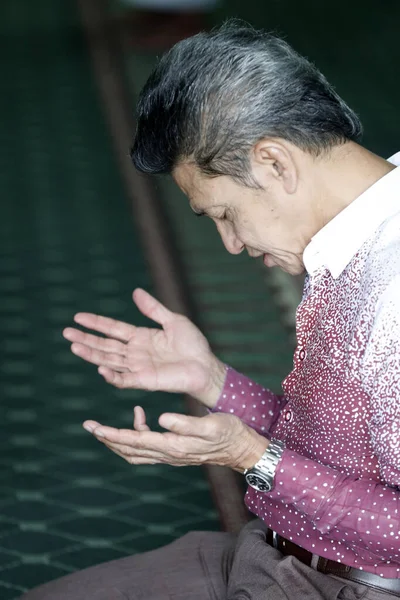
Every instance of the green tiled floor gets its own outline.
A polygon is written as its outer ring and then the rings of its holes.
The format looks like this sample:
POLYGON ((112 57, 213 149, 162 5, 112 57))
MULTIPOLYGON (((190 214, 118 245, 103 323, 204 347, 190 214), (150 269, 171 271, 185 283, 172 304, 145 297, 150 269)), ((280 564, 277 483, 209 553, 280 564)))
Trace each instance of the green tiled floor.
POLYGON ((139 324, 146 323, 130 301, 133 287, 152 288, 121 186, 73 2, 50 0, 34 3, 24 0, 4 0, 0 5, 0 36, 4 48, 1 54, 0 109, 3 116, 0 151, 0 186, 2 201, 0 224, 1 256, 0 332, 2 337, 0 372, 0 600, 15 598, 32 586, 90 565, 160 546, 189 530, 197 528, 219 529, 219 525, 202 469, 174 469, 167 466, 132 467, 97 443, 81 426, 83 419, 91 418, 114 425, 130 427, 135 403, 144 403, 153 426, 162 410, 185 411, 180 396, 115 390, 104 383, 93 368, 72 355, 61 333, 78 310, 94 311, 139 324))

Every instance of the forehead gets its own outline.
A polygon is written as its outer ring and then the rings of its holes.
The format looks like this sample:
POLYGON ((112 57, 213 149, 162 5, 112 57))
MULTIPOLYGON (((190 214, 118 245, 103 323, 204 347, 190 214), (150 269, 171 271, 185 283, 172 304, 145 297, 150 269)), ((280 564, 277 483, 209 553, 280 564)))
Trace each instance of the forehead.
POLYGON ((204 188, 207 182, 203 181, 204 178, 194 164, 190 163, 180 163, 173 171, 172 176, 177 184, 186 195, 190 198, 195 194, 198 196, 204 194, 204 188))
POLYGON ((189 199, 192 207, 196 211, 206 209, 221 203, 221 198, 225 197, 226 187, 229 183, 226 180, 230 179, 223 176, 213 177, 209 177, 201 173, 195 165, 190 163, 180 163, 174 170, 172 174, 173 179, 189 199))

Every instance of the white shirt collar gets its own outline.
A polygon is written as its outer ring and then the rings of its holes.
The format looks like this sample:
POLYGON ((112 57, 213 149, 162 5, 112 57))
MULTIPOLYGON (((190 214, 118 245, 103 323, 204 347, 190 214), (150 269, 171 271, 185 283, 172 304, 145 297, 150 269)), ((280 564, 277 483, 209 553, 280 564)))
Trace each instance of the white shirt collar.
MULTIPOLYGON (((312 274, 322 267, 326 267, 335 280, 341 274, 364 243, 383 222, 387 218, 400 210, 400 168, 396 168, 380 179, 352 202, 317 233, 305 249, 303 255, 303 260, 307 273, 312 274)), ((395 165, 400 167, 400 151, 387 160, 395 165)))

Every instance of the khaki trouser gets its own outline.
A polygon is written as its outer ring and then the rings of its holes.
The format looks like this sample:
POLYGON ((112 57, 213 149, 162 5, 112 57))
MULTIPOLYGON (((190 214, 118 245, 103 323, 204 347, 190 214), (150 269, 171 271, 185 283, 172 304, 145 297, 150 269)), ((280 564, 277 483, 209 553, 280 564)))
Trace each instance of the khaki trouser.
POLYGON ((265 527, 256 519, 244 527, 238 537, 232 534, 212 532, 192 532, 163 548, 106 563, 77 572, 39 587, 24 595, 20 600, 303 600, 391 600, 393 596, 375 591, 370 588, 317 572, 290 556, 284 556, 265 542, 265 527))

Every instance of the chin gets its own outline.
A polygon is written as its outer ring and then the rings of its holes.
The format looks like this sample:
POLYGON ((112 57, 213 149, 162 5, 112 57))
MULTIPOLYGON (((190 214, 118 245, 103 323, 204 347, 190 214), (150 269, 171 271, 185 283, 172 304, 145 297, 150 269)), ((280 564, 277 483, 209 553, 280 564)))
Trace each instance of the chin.
POLYGON ((305 271, 305 269, 303 265, 288 265, 282 266, 278 265, 283 271, 293 276, 302 275, 305 271))

